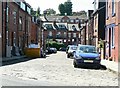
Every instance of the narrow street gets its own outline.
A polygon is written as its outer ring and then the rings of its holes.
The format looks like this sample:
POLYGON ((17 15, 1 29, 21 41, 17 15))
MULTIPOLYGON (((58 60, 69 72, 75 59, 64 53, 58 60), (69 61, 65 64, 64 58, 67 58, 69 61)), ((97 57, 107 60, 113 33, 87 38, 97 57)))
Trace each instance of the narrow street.
MULTIPOLYGON (((2 75, 5 76, 17 77, 18 78, 21 80, 27 80, 32 82, 33 81, 37 83, 39 85, 49 86, 49 84, 41 83, 43 82, 50 83, 54 83, 51 85, 56 86, 56 85, 59 86, 118 86, 118 76, 115 74, 106 70, 98 69, 76 68, 73 67, 73 59, 70 59, 66 57, 66 53, 64 52, 59 52, 59 51, 55 54, 53 54, 47 55, 47 58, 39 58, 27 60, 23 62, 9 65, 7 65, 0 67, 0 70, 2 70, 2 75)), ((5 83, 4 85, 6 85, 5 83)))

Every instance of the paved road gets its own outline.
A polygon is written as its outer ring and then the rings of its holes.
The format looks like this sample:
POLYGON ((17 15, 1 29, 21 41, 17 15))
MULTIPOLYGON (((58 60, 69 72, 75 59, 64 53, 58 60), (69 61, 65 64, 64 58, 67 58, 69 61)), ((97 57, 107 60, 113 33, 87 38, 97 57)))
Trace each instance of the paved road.
POLYGON ((24 62, 8 65, 6 65, 2 67, 0 67, 0 70, 3 70, 2 73, 3 76, 7 76, 16 77, 22 80, 36 81, 37 84, 38 82, 41 86, 41 83, 44 82, 45 82, 42 86, 50 85, 49 83, 51 83, 51 85, 60 86, 118 86, 118 77, 117 75, 113 73, 108 71, 109 70, 94 69, 78 68, 74 68, 73 65, 73 59, 70 59, 66 58, 66 53, 64 52, 57 52, 57 54, 52 54, 47 56, 47 58, 39 58, 28 60, 22 61, 24 62), (49 84, 46 84, 47 83, 49 84))

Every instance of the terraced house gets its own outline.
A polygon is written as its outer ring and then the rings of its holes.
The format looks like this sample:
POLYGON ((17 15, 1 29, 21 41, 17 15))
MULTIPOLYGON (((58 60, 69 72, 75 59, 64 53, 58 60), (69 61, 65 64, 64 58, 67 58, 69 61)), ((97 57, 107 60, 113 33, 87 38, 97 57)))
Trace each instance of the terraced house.
POLYGON ((65 16, 48 16, 47 19, 48 20, 50 21, 45 21, 46 20, 42 19, 44 22, 43 25, 45 30, 44 33, 44 40, 52 39, 65 44, 65 45, 74 44, 79 44, 81 40, 80 37, 80 32, 81 28, 80 30, 81 26, 80 27, 81 23, 83 23, 86 18, 85 17, 65 16))
POLYGON ((31 19, 30 10, 31 6, 25 2, 17 2, 13 1, 15 2, 2 2, 2 30, 2 56, 5 57, 18 56, 23 54, 23 51, 25 47, 27 47, 30 42, 30 35, 31 23, 31 19))
POLYGON ((105 31, 106 35, 105 33, 106 45, 106 58, 116 62, 118 62, 119 59, 120 61, 120 8, 119 10, 120 6, 120 1, 118 0, 107 0, 106 3, 106 27, 105 31))

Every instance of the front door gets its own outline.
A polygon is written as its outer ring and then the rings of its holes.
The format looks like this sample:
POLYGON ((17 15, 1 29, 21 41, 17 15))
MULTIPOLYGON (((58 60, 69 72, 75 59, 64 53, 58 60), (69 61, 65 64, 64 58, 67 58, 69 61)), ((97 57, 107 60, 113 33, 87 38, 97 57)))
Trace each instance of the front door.
POLYGON ((111 28, 109 28, 109 57, 111 57, 111 28))

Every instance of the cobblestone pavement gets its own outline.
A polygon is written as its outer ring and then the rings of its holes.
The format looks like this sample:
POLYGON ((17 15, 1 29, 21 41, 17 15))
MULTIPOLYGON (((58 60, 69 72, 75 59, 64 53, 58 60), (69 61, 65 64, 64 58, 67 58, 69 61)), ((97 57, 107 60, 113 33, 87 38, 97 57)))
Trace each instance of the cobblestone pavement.
POLYGON ((57 86, 118 86, 118 77, 117 75, 113 73, 108 71, 109 70, 93 69, 75 68, 73 66, 73 59, 68 59, 65 52, 57 52, 57 54, 52 54, 47 56, 49 57, 45 58, 38 58, 29 60, 24 62, 8 65, 1 67, 0 66, 0 70, 2 70, 2 75, 13 76, 19 78, 23 80, 28 80, 43 81, 47 81, 60 84, 60 85, 57 86), (62 84, 64 85, 61 85, 62 84))

